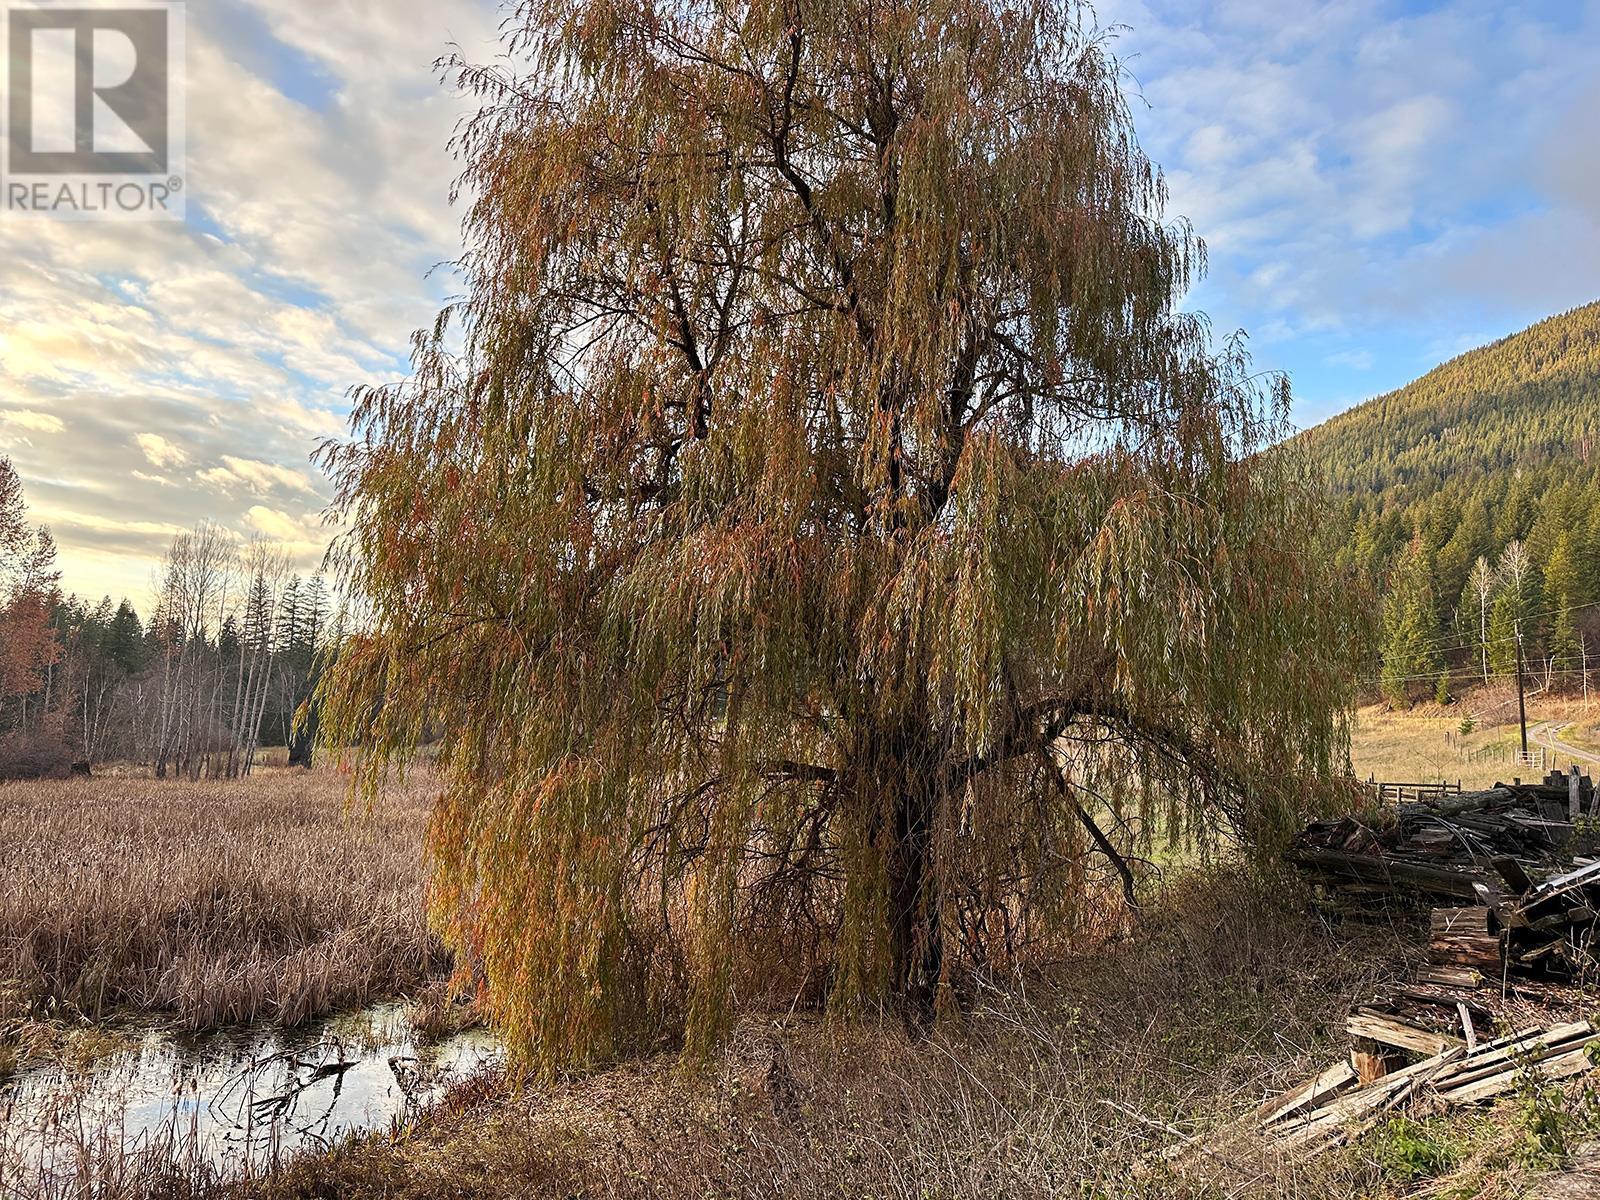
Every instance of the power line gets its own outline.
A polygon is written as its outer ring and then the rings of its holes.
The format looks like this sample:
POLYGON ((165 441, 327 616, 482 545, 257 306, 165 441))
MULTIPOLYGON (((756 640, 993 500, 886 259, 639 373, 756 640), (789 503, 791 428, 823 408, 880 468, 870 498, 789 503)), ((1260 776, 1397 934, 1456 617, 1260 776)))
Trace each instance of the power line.
MULTIPOLYGON (((1423 645, 1421 649, 1435 649, 1442 653, 1448 653, 1456 650, 1475 649, 1515 640, 1515 633, 1497 637, 1451 646, 1445 646, 1441 643, 1452 641, 1452 637, 1437 639, 1423 645)), ((1556 616, 1589 608, 1600 607, 1600 600, 1537 613, 1529 614, 1521 619, 1531 621, 1546 617, 1556 616)))
MULTIPOLYGON (((1366 683, 1433 681, 1448 672, 1442 667, 1440 671, 1388 678, 1382 675, 1357 677, 1357 682, 1366 683)), ((1586 670, 1579 668, 1566 668, 1526 672, 1534 677, 1551 676, 1592 675, 1600 670, 1600 665, 1586 670)), ((1517 674, 1514 670, 1503 672, 1490 672, 1487 677, 1489 680, 1515 679, 1517 674)), ((1471 671, 1471 679, 1480 680, 1486 677, 1479 672, 1471 671)))

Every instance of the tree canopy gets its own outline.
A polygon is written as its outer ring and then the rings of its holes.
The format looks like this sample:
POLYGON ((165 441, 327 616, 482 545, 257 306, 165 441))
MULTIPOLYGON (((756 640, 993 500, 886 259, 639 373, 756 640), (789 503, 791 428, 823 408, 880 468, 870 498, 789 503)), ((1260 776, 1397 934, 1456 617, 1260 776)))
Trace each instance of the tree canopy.
POLYGON ((1048 0, 798 0, 660 5, 619 0, 542 0, 517 7, 508 25, 512 68, 450 64, 484 104, 458 138, 467 208, 466 296, 418 339, 409 380, 358 394, 353 440, 324 447, 347 530, 336 556, 372 616, 324 682, 324 740, 359 747, 362 777, 373 784, 437 728, 443 788, 430 835, 435 912, 521 1058, 547 1068, 601 1057, 678 1028, 701 1047, 752 997, 822 997, 841 1008, 892 1001, 919 1018, 950 1001, 960 970, 1072 932, 1092 853, 1117 862, 1153 837, 1266 836, 1345 760, 1351 621, 1343 583, 1315 542, 1319 503, 1282 436, 1287 388, 1252 375, 1237 344, 1213 351, 1203 319, 1177 307, 1205 254, 1186 224, 1164 220, 1162 179, 1136 143, 1114 59, 1073 6, 1048 0))
POLYGON ((20 479, 8 458, 0 457, 0 735, 16 732, 27 724, 26 700, 42 686, 48 670, 58 659, 61 651, 50 624, 51 607, 58 596, 59 575, 55 566, 56 545, 47 527, 30 527, 20 479))

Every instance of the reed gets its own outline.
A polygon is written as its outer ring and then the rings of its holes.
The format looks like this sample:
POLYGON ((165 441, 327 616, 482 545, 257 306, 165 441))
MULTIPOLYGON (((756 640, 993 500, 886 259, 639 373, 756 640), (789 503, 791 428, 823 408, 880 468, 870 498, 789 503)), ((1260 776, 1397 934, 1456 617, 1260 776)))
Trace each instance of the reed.
POLYGON ((394 792, 369 810, 346 807, 344 781, 335 773, 280 770, 235 782, 110 778, 0 785, 0 980, 11 1020, 55 1016, 153 1015, 190 1031, 266 1017, 290 1024, 414 987, 448 967, 447 953, 427 929, 423 906, 422 844, 430 794, 426 778, 394 792))

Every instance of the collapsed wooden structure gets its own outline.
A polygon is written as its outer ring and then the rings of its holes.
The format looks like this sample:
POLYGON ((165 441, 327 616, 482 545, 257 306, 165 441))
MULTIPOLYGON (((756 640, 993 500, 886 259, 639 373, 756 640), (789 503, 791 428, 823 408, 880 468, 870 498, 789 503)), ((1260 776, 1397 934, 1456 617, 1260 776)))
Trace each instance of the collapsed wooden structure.
POLYGON ((1256 1115, 1261 1132, 1283 1149, 1314 1153, 1337 1145, 1363 1133, 1422 1090, 1443 1107, 1478 1102, 1515 1089, 1524 1079, 1559 1080, 1584 1072, 1594 1065, 1588 1050, 1599 1031, 1588 1019, 1521 1031, 1468 1049, 1459 1043, 1363 1083, 1361 1070, 1351 1062, 1338 1063, 1312 1080, 1263 1104, 1256 1115))
POLYGON ((1356 1136, 1423 1091, 1440 1105, 1475 1103, 1515 1088, 1526 1078, 1561 1079, 1586 1071, 1599 1026, 1570 1017, 1580 1005, 1581 983, 1600 974, 1600 856, 1600 795, 1577 767, 1567 774, 1553 773, 1537 784, 1500 784, 1482 791, 1420 797, 1381 813, 1312 822, 1290 849, 1289 860, 1313 878, 1331 900, 1356 908, 1403 899, 1432 905, 1427 958, 1411 982, 1357 1004, 1348 1016, 1351 1057, 1261 1106, 1254 1118, 1260 1132, 1286 1149, 1312 1153, 1356 1136))
POLYGON ((1355 903, 1409 897, 1434 901, 1428 966, 1418 981, 1443 987, 1472 988, 1517 969, 1544 977, 1571 978, 1589 966, 1600 896, 1600 797, 1589 778, 1574 770, 1570 775, 1553 774, 1538 784, 1499 784, 1490 789, 1398 804, 1391 812, 1321 821, 1308 825, 1289 852, 1289 859, 1340 901, 1355 903))

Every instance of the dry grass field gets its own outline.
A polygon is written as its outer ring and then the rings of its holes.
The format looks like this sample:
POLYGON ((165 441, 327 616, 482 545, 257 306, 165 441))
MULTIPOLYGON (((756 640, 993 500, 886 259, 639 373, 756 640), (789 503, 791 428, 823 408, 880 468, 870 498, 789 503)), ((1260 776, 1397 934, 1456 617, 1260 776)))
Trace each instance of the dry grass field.
MULTIPOLYGON (((99 1200, 398 1200, 605 1196, 618 1200, 843 1196, 903 1200, 1062 1196, 1291 1197, 1416 1195, 1520 1196, 1529 1171, 1551 1112, 1577 1112, 1582 1100, 1550 1099, 1537 1111, 1510 1106, 1443 1125, 1383 1127, 1341 1153, 1303 1162, 1197 1152, 1180 1172, 1164 1167, 1160 1152, 1223 1125, 1347 1052, 1343 1021, 1352 1000, 1405 973, 1420 954, 1423 925, 1398 911, 1382 922, 1339 921, 1311 905, 1297 879, 1218 867, 1171 871, 1131 936, 969 997, 966 1013, 923 1038, 907 1038, 897 1021, 833 1021, 784 1011, 750 1017, 709 1064, 688 1068, 671 1052, 543 1086, 480 1075, 409 1127, 305 1154, 264 1178, 219 1177, 176 1136, 127 1154, 85 1132, 84 1153, 99 1200)), ((116 779, 0 788, 0 838, 16 850, 0 868, 0 972, 18 982, 34 1007, 159 1014, 191 1027, 261 1015, 291 1020, 405 989, 444 964, 421 922, 420 848, 427 789, 392 797, 372 814, 346 814, 338 777, 279 772, 233 786, 116 779)), ((42 1197, 90 1195, 68 1179, 42 1197)))
POLYGON ((293 1023, 413 986, 446 965, 442 949, 425 927, 421 848, 427 813, 426 781, 386 799, 372 812, 346 809, 344 781, 333 771, 270 770, 240 782, 188 782, 114 777, 0 786, 0 977, 13 1017, 151 1015, 190 1031, 263 1017, 293 1023))
POLYGON ((213 1192, 217 1200, 429 1200, 438 1197, 508 1200, 604 1196, 616 1200, 701 1200, 705 1197, 924 1200, 1169 1197, 1199 1200, 1526 1196, 1531 1174, 1558 1163, 1549 1129, 1587 1129, 1581 1093, 1549 1094, 1538 1111, 1512 1105, 1432 1123, 1397 1119, 1335 1155, 1286 1161, 1254 1144, 1194 1152, 1175 1168, 1162 1155, 1250 1112, 1264 1097, 1301 1082, 1349 1051, 1343 1023, 1351 1002, 1397 976, 1418 952, 1417 927, 1403 921, 1332 924, 1311 909, 1294 881, 1225 871, 1188 874, 1168 887, 1133 939, 976 998, 966 1016, 921 1039, 907 1038, 897 1022, 832 1022, 783 1014, 747 1019, 726 1051, 697 1074, 668 1054, 545 1087, 517 1089, 489 1079, 464 1087, 404 1137, 374 1136, 301 1158, 278 1176, 213 1192))
MULTIPOLYGON (((1460 781, 1464 787, 1483 787, 1518 776, 1526 778, 1540 772, 1514 764, 1509 756, 1520 744, 1515 693, 1504 688, 1490 693, 1474 692, 1446 708, 1427 703, 1399 713, 1379 704, 1357 710, 1351 757, 1357 777, 1393 781, 1460 781), (1461 733, 1464 718, 1472 717, 1471 732, 1461 733)), ((1559 740, 1600 757, 1600 696, 1587 706, 1579 699, 1534 694, 1527 701, 1531 748, 1537 749, 1545 732, 1557 729, 1559 740)), ((1571 765, 1574 757, 1551 747, 1548 762, 1564 770, 1571 765)), ((1592 776, 1600 775, 1600 762, 1582 762, 1592 776)))

